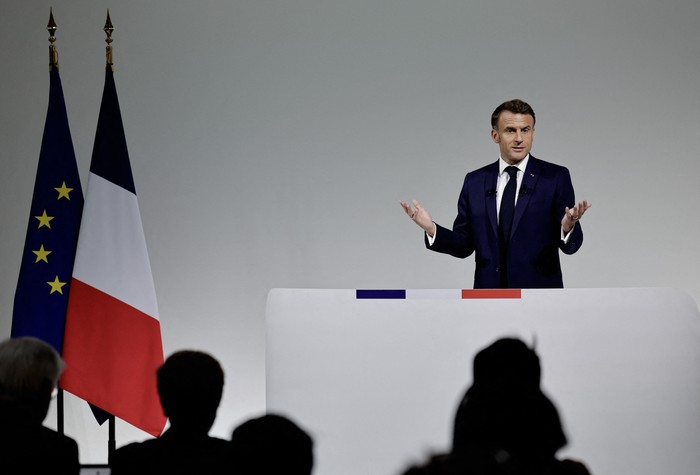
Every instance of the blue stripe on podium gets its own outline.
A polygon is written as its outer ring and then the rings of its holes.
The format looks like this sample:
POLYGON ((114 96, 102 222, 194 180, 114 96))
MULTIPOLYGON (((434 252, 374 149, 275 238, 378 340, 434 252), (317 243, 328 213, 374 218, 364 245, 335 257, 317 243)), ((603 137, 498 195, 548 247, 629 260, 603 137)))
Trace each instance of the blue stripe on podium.
POLYGON ((406 289, 389 289, 385 290, 371 289, 356 289, 356 299, 406 299, 406 289))

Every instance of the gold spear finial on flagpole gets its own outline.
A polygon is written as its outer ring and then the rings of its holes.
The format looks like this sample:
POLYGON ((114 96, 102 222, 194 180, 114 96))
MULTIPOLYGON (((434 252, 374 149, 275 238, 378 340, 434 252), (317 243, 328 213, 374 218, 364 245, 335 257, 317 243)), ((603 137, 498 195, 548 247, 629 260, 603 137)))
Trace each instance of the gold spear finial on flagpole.
POLYGON ((54 66, 58 70, 58 54, 56 46, 54 44, 56 40, 55 33, 57 28, 52 12, 52 8, 50 8, 50 16, 48 24, 47 29, 50 35, 49 40, 50 44, 49 49, 49 71, 53 70, 54 66))
POLYGON ((107 36, 105 40, 107 44, 106 49, 106 64, 114 70, 112 52, 112 48, 111 43, 114 41, 111 37, 114 30, 110 17, 109 10, 108 8, 106 22, 104 28, 104 30, 107 36))

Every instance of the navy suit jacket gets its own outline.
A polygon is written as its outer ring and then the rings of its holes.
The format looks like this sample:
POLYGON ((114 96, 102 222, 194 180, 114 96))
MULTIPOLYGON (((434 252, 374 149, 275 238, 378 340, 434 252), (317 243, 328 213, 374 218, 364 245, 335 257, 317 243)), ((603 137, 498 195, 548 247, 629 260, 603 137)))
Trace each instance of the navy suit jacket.
MULTIPOLYGON (((567 168, 540 160, 530 155, 523 177, 516 206, 507 253, 508 257, 508 288, 564 288, 559 257, 559 248, 566 254, 573 254, 579 249, 583 241, 583 234, 580 222, 576 223, 566 244, 561 238, 561 223, 566 207, 573 207, 576 201, 570 175, 567 168)), ((426 246, 431 250, 463 258, 475 253, 474 288, 500 288, 500 262, 496 200, 496 188, 499 169, 497 161, 466 175, 458 203, 458 213, 451 231, 438 224, 434 244, 426 246)))

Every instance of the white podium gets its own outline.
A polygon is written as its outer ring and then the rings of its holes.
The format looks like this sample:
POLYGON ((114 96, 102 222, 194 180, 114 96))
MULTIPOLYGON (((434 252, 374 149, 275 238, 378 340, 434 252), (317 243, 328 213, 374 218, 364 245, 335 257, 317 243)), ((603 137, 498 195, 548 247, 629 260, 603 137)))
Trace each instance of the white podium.
POLYGON ((572 289, 511 291, 506 293, 451 290, 365 291, 345 290, 272 289, 267 302, 267 411, 286 414, 309 431, 315 442, 316 463, 313 475, 388 475, 400 473, 410 463, 423 460, 430 452, 449 450, 455 408, 472 379, 472 361, 476 352, 502 336, 516 336, 537 347, 543 370, 543 388, 559 409, 570 444, 559 454, 582 460, 595 475, 644 474, 697 475, 700 471, 700 317, 696 303, 685 293, 667 288, 634 288, 626 289, 572 289))

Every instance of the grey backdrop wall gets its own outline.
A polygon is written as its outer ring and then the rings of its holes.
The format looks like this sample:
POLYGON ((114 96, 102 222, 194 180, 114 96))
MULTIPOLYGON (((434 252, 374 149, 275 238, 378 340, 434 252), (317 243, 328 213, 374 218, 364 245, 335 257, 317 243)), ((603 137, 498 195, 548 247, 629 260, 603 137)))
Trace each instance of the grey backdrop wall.
MULTIPOLYGON (((451 224, 464 172, 497 158, 497 148, 489 139, 489 114, 499 102, 516 96, 530 101, 538 115, 534 155, 570 167, 578 196, 594 203, 584 221, 585 245, 578 254, 564 258, 565 284, 570 287, 672 286, 700 298, 697 204, 700 193, 695 183, 700 120, 699 3, 693 0, 647 1, 590 1, 312 0, 98 2, 83 0, 64 2, 6 0, 0 7, 0 138, 1 156, 0 337, 9 336, 12 305, 47 104, 48 85, 46 24, 50 5, 54 7, 63 86, 80 172, 87 176, 104 76, 104 20, 109 6, 114 25, 116 80, 159 302, 165 354, 184 347, 205 349, 221 360, 227 374, 227 386, 214 433, 226 438, 237 423, 264 410, 264 313, 267 290, 276 287, 346 288, 367 287, 428 288, 471 287, 473 263, 425 252, 419 230, 403 215, 397 200, 418 198, 441 224, 451 224)), ((68 399, 67 432, 80 440, 82 462, 106 461, 106 428, 96 429, 82 402, 68 399)), ((125 425, 118 425, 118 444, 146 436, 125 425)))

